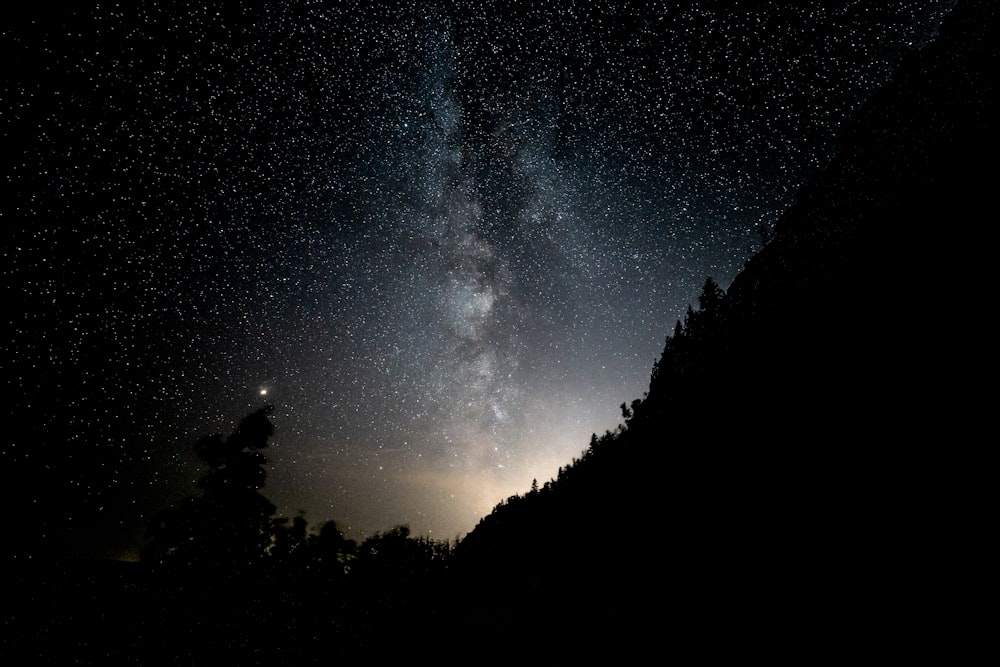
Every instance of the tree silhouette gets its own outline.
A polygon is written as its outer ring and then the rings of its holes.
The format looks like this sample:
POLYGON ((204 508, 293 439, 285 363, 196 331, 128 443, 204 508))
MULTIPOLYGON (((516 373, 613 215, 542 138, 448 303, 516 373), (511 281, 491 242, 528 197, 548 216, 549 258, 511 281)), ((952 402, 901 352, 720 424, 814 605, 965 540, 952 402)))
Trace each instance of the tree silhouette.
POLYGON ((209 467, 198 483, 203 492, 200 496, 187 498, 177 507, 158 514, 150 527, 143 560, 170 566, 182 565, 194 570, 219 570, 234 574, 253 568, 265 558, 271 541, 271 519, 276 507, 259 492, 265 481, 267 459, 259 452, 266 447, 275 430, 268 417, 273 407, 265 406, 244 418, 233 434, 226 438, 216 434, 201 439, 194 446, 195 452, 209 467))
POLYGON ((698 298, 700 310, 710 314, 714 313, 720 306, 725 296, 725 292, 710 275, 704 283, 702 291, 698 298))
POLYGON ((271 519, 270 526, 271 543, 269 551, 270 558, 278 562, 284 562, 290 559, 303 548, 307 540, 307 522, 304 516, 304 510, 300 510, 297 516, 290 520, 286 517, 276 517, 271 519))

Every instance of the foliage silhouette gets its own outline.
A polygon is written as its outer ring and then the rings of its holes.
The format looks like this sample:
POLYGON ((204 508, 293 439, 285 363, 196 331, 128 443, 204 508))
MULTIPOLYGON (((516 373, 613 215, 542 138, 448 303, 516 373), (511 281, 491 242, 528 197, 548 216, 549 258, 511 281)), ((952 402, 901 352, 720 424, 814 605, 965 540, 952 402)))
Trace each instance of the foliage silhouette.
MULTIPOLYGON (((153 519, 142 560, 170 567, 182 566, 188 570, 212 570, 228 575, 234 575, 261 565, 271 545, 272 516, 277 508, 259 492, 267 477, 263 466, 268 462, 261 452, 267 445, 275 430, 268 417, 273 407, 266 406, 245 417, 232 435, 225 439, 220 435, 212 435, 199 440, 194 447, 196 454, 209 467, 197 484, 203 490, 200 496, 187 498, 178 507, 164 511, 153 519)), ((304 530, 304 525, 295 528, 304 530)))
POLYGON ((275 508, 260 492, 266 479, 264 450, 274 432, 270 405, 246 416, 228 439, 215 434, 197 441, 193 449, 208 468, 197 483, 202 492, 154 518, 142 559, 153 577, 148 581, 147 605, 162 610, 166 621, 142 628, 146 650, 182 661, 227 660, 242 663, 257 662, 260 655, 279 655, 291 664, 358 655, 387 631, 402 637, 432 622, 447 578, 451 544, 411 535, 406 525, 368 537, 360 546, 343 535, 334 520, 327 521, 312 531, 302 511, 292 518, 274 516, 275 508), (174 637, 185 636, 187 643, 174 647, 174 637), (320 634, 327 639, 319 645, 314 640, 320 634))

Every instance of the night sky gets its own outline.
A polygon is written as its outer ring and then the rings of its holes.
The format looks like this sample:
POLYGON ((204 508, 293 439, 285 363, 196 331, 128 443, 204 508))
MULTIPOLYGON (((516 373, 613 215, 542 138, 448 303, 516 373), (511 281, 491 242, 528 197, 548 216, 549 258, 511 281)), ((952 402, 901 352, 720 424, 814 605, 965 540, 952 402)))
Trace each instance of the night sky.
POLYGON ((9 516, 24 526, 21 540, 43 550, 93 555, 134 556, 147 517, 194 492, 200 468, 190 448, 201 435, 230 432, 241 417, 266 402, 276 406, 266 494, 286 516, 301 510, 313 526, 331 518, 354 539, 406 523, 415 534, 455 540, 503 498, 548 480, 586 448, 591 435, 619 425, 619 404, 642 396, 663 342, 709 275, 726 287, 809 176, 833 155, 839 130, 906 52, 927 43, 954 2, 834 2, 716 3, 704 2, 592 3, 555 0, 541 3, 420 2, 395 5, 320 1, 227 3, 107 2, 66 10, 23 9, 0 24, 4 64, 0 125, 3 147, 3 284, 6 321, 1 363, 8 400, 2 458, 9 516))

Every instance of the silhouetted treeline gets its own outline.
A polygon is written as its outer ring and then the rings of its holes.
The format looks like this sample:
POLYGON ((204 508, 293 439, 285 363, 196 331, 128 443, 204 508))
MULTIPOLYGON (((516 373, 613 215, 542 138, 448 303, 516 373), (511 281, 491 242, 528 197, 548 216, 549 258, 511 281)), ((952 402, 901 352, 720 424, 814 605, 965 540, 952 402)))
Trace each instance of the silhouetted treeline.
MULTIPOLYGON (((411 535, 408 526, 398 526, 358 543, 345 537, 332 519, 313 529, 302 512, 293 518, 275 516, 275 508, 261 492, 266 477, 264 452, 274 431, 267 406, 247 416, 228 439, 216 434, 196 442, 195 451, 207 467, 198 484, 202 492, 153 518, 143 556, 150 600, 168 612, 164 624, 142 629, 155 651, 178 658, 172 639, 196 629, 197 638, 179 659, 201 660, 214 652, 228 660, 240 656, 240 663, 278 657, 288 663, 351 656, 380 641, 387 632, 400 640, 432 620, 443 593, 452 544, 411 535)), ((384 647, 383 656, 396 655, 396 647, 384 647)))
POLYGON ((369 656, 377 660, 396 659, 416 650, 418 638, 441 631, 439 620, 449 596, 447 579, 453 544, 410 534, 409 527, 401 525, 358 542, 345 538, 333 520, 311 527, 303 513, 290 518, 275 515, 275 507, 264 495, 267 459, 264 455, 274 431, 268 406, 247 415, 230 436, 213 435, 197 441, 193 448, 205 466, 196 494, 152 517, 140 563, 106 563, 98 561, 34 561, 8 574, 12 595, 6 597, 0 658, 18 658, 18 664, 100 664, 195 665, 317 664, 369 656))

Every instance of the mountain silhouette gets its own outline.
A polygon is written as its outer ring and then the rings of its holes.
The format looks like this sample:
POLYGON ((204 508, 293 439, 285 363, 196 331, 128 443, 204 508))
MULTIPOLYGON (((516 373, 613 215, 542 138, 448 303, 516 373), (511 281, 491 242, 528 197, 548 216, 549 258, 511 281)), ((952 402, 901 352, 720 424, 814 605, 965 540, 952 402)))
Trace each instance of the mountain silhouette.
POLYGON ((929 46, 909 56, 845 127, 835 159, 805 186, 775 227, 773 237, 723 292, 712 280, 666 343, 645 397, 622 407, 625 424, 599 438, 552 481, 500 503, 457 547, 457 568, 480 608, 523 610, 525 601, 545 598, 532 612, 500 613, 508 633, 548 634, 555 623, 572 633, 581 654, 613 637, 624 647, 661 639, 666 650, 797 652, 804 647, 848 655, 867 642, 930 642, 919 630, 933 623, 948 587, 939 576, 942 556, 963 539, 954 515, 963 474, 946 448, 969 429, 961 360, 973 362, 971 316, 959 311, 948 323, 950 307, 974 296, 976 231, 993 208, 997 147, 998 5, 994 2, 959 2, 929 46))

